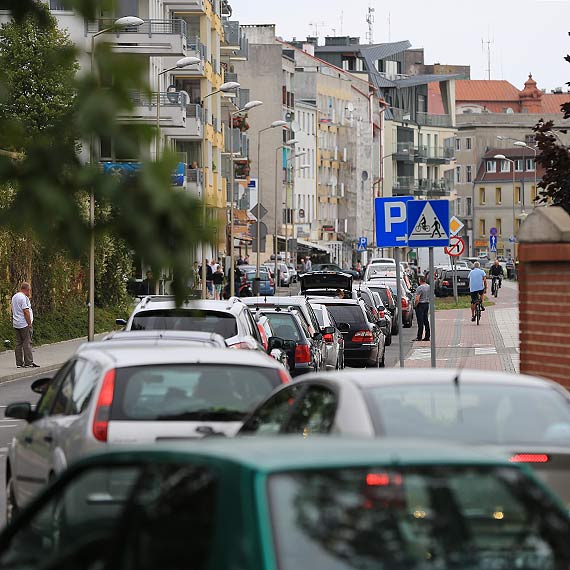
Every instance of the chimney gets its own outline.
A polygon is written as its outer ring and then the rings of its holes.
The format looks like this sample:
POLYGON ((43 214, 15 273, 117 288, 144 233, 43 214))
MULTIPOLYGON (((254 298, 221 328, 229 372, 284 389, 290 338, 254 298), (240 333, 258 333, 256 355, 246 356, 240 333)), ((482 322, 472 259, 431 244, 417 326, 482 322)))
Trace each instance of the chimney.
POLYGON ((539 89, 538 89, 536 81, 533 79, 532 74, 529 74, 529 78, 525 83, 524 89, 519 92, 519 99, 522 113, 539 114, 542 112, 542 98, 543 92, 539 89))
POLYGON ((313 57, 315 54, 315 45, 312 43, 306 43, 306 42, 302 44, 302 50, 313 57))

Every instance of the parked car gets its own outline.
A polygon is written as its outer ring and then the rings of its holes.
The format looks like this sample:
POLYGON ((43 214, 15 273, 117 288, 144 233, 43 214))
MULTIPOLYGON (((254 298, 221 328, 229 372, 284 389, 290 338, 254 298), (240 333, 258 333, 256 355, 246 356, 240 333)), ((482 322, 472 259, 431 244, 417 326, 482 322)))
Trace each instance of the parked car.
MULTIPOLYGON (((392 369, 389 373, 354 371, 309 376, 295 386, 295 396, 287 400, 292 409, 309 410, 311 388, 321 392, 320 400, 329 402, 329 416, 325 432, 337 435, 363 435, 382 438, 418 438, 426 441, 449 440, 465 446, 480 446, 515 463, 525 463, 532 466, 536 472, 563 500, 566 508, 570 508, 570 394, 557 383, 525 375, 473 370, 423 369, 420 376, 413 370, 392 369)), ((266 399, 246 421, 239 434, 255 432, 259 417, 272 426, 272 433, 303 433, 288 424, 291 414, 274 412, 277 403, 291 397, 291 391, 281 389, 266 399)))
MULTIPOLYGON (((277 281, 281 287, 287 287, 290 285, 291 281, 290 273, 288 265, 282 261, 278 261, 277 264, 278 277, 277 281)), ((270 272, 271 276, 275 279, 275 261, 271 261, 264 264, 264 265, 270 272)))
MULTIPOLYGON (((260 271, 259 277, 260 279, 260 287, 259 294, 262 295, 273 296, 275 293, 275 283, 273 279, 267 271, 260 271)), ((252 270, 247 270, 245 273, 247 282, 253 290, 253 280, 257 277, 257 273, 256 269, 252 270)))
MULTIPOLYGON (((414 295, 411 289, 407 285, 404 279, 400 280, 402 295, 402 319, 404 328, 409 328, 413 325, 414 309, 414 295)), ((397 281, 395 277, 384 277, 376 276, 366 282, 366 286, 373 287, 376 285, 382 285, 389 286, 394 297, 397 298, 397 281)))
POLYGON ((323 264, 313 264, 312 267, 311 272, 331 272, 344 273, 352 276, 353 280, 359 280, 361 276, 358 271, 348 268, 342 268, 338 265, 333 263, 325 263, 323 264))
MULTIPOLYGON (((453 283, 453 279, 454 271, 450 269, 444 269, 437 279, 435 290, 436 295, 442 297, 451 296, 454 294, 453 283)), ((469 275, 471 270, 467 269, 456 269, 457 287, 458 295, 469 295, 470 293, 469 275)))
POLYGON ((287 267, 289 272, 290 279, 290 283, 297 283, 298 281, 298 272, 293 263, 287 263, 287 267))
POLYGON ((397 305, 396 299, 388 285, 374 284, 373 282, 368 284, 368 288, 372 291, 378 293, 380 296, 384 305, 390 314, 391 318, 391 334, 396 336, 399 332, 399 309, 397 305))
POLYGON ((198 346, 218 348, 225 348, 229 346, 221 334, 196 331, 162 330, 148 330, 134 331, 115 331, 103 337, 102 341, 112 340, 113 342, 136 343, 140 344, 143 340, 158 346, 165 344, 171 346, 178 342, 182 346, 187 346, 194 347, 198 346))
POLYGON ((135 308, 127 321, 118 318, 117 324, 124 325, 126 331, 159 331, 166 330, 189 331, 197 331, 217 333, 224 337, 229 347, 243 349, 262 350, 260 335, 252 315, 245 304, 240 299, 234 298, 222 301, 206 300, 197 300, 184 303, 181 307, 177 308, 173 296, 147 296, 135 308))
MULTIPOLYGON (((303 424, 308 437, 300 444, 298 438, 268 438, 214 439, 206 446, 197 444, 150 446, 134 450, 117 450, 85 459, 71 468, 0 535, 0 569, 95 568, 102 570, 124 568, 173 570, 187 567, 216 570, 238 567, 254 570, 288 570, 357 567, 351 562, 358 558, 358 568, 427 568, 435 556, 438 568, 476 568, 567 569, 570 563, 570 519, 557 498, 540 484, 527 468, 450 444, 315 437, 329 422, 331 406, 320 400, 318 391, 310 408, 297 410, 295 432, 303 424)), ((287 401, 279 406, 287 414, 287 401)))
POLYGON ((284 308, 278 307, 276 308, 260 308, 255 314, 267 318, 276 336, 288 343, 286 349, 291 375, 295 377, 310 372, 319 371, 324 364, 324 357, 325 345, 322 333, 311 334, 299 311, 291 307, 284 308))
POLYGON ((174 440, 198 438, 214 434, 235 435, 248 411, 282 383, 290 381, 291 377, 281 364, 261 353, 199 347, 190 349, 179 344, 155 346, 152 341, 141 341, 137 344, 111 340, 84 344, 53 378, 38 380, 32 387, 44 391, 35 409, 29 402, 11 403, 5 410, 5 417, 28 422, 16 435, 9 449, 6 467, 7 513, 8 520, 55 476, 79 458, 110 445, 128 445, 174 440))
POLYGON ((287 341, 276 336, 267 317, 261 315, 256 316, 256 321, 262 340, 262 344, 267 354, 279 362, 289 371, 290 369, 287 348, 288 348, 287 341))
POLYGON ((346 365, 362 367, 366 366, 375 367, 383 367, 385 363, 385 337, 372 314, 362 299, 335 299, 324 297, 315 300, 319 303, 326 306, 338 324, 339 330, 343 333, 344 341, 344 357, 346 365))
POLYGON ((379 296, 365 285, 360 284, 356 290, 357 296, 363 300, 371 311, 378 325, 381 329, 385 337, 386 346, 391 345, 391 317, 387 312, 379 296))
POLYGON ((345 365, 344 362, 344 338, 338 327, 337 323, 327 307, 316 302, 310 301, 319 322, 323 336, 324 346, 324 365, 328 368, 337 369, 343 369, 345 365))
POLYGON ((352 298, 357 299, 359 296, 356 290, 353 289, 353 277, 349 274, 340 272, 326 271, 313 271, 313 272, 302 274, 299 279, 300 285, 300 294, 306 296, 319 296, 335 297, 338 291, 342 291, 346 298, 352 298))

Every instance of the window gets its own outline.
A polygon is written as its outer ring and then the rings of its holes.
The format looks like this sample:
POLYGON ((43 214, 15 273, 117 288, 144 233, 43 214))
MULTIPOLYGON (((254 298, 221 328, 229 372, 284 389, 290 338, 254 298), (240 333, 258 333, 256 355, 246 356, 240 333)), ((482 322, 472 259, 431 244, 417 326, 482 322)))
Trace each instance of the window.
POLYGON ((472 148, 472 140, 469 136, 467 139, 466 137, 466 148, 467 150, 471 150, 472 148))
POLYGON ((470 197, 466 197, 466 202, 465 215, 467 216, 471 216, 472 214, 472 198, 470 197))
POLYGON ((502 235, 502 219, 498 218, 495 221, 495 228, 497 229, 497 233, 498 235, 502 235))
POLYGON ((531 172, 535 170, 535 160, 533 159, 526 159, 526 165, 525 167, 527 171, 531 171, 531 172))
POLYGON ((311 385, 305 393, 287 425, 285 432, 291 434, 301 434, 306 437, 312 434, 318 434, 329 433, 333 425, 334 421, 337 404, 337 399, 335 394, 328 388, 316 385, 311 385))
POLYGON ((40 399, 36 409, 37 415, 40 417, 49 415, 60 387, 70 367, 74 365, 74 361, 70 361, 63 366, 48 385, 47 389, 40 399))
POLYGON ((522 187, 518 186, 516 187, 515 188, 515 203, 520 204, 521 202, 521 188, 522 187))
POLYGON ((50 3, 50 9, 56 11, 62 11, 66 10, 63 0, 50 0, 49 5, 50 3))
POLYGON ((495 191, 495 201, 497 205, 501 205, 502 203, 502 189, 501 187, 497 187, 495 191))
POLYGON ((486 221, 485 219, 481 219, 479 222, 479 233, 481 236, 485 236, 486 234, 486 221))
POLYGON ((461 149, 461 139, 457 138, 455 140, 455 149, 458 151, 462 150, 461 149))
POLYGON ((530 146, 534 146, 536 142, 535 135, 531 134, 532 135, 525 135, 525 143, 530 146))
POLYGON ((496 171, 497 164, 495 160, 487 160, 486 163, 486 172, 489 173, 495 173, 496 171))
POLYGON ((466 165, 466 182, 468 182, 468 183, 472 182, 472 166, 468 165, 467 167, 466 165))
POLYGON ((456 183, 461 183, 461 166, 457 166, 456 169, 456 183))
POLYGON ((93 363, 89 363, 82 360, 77 360, 70 368, 64 379, 59 393, 54 404, 52 414, 77 415, 82 413, 86 408, 94 391, 101 373, 100 367, 93 363))
POLYGON ((479 191, 479 204, 481 205, 485 205, 486 203, 486 195, 485 188, 480 188, 479 191))
POLYGON ((510 172, 510 168, 511 166, 510 162, 506 160, 502 160, 501 163, 501 171, 502 173, 506 173, 510 172))
POLYGON ((523 163, 522 159, 516 159, 515 162, 515 172, 522 172, 523 168, 523 163))

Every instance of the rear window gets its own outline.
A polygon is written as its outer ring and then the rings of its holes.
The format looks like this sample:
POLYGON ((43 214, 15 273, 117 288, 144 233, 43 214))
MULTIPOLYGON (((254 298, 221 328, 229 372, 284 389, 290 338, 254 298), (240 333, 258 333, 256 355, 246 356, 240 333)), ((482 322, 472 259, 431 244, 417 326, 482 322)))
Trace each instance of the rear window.
MULTIPOLYGON (((256 278, 256 271, 252 272, 250 272, 246 273, 246 279, 249 281, 253 281, 254 278, 256 278)), ((269 277, 268 273, 264 272, 260 272, 260 280, 263 281, 269 281, 269 277)))
POLYGON ((274 335, 285 340, 290 340, 299 341, 303 340, 301 331, 299 329, 298 323, 293 315, 286 313, 268 313, 266 315, 274 332, 274 335))
POLYGON ((387 306, 391 303, 388 297, 388 293, 386 288, 382 288, 370 287, 370 289, 374 292, 378 293, 384 305, 387 306))
POLYGON ((297 570, 301 567, 338 570, 387 569, 488 570, 492 569, 509 570, 519 568, 525 570, 567 569, 570 561, 569 521, 542 489, 513 467, 436 465, 423 467, 388 467, 378 466, 283 473, 272 475, 269 480, 270 508, 279 569, 297 570))
POLYGON ((327 305, 328 310, 333 316, 337 323, 346 323, 352 326, 350 328, 358 327, 367 328, 367 319, 363 311, 359 305, 338 305, 327 305))
POLYGON ((239 421, 281 383, 278 370, 270 368, 236 365, 172 365, 146 366, 118 368, 116 372, 115 390, 110 420, 151 421, 171 420, 190 421, 239 421))
POLYGON ((238 334, 237 323, 235 318, 232 314, 224 312, 187 309, 163 309, 144 311, 136 314, 133 319, 131 330, 168 330, 197 331, 221 334, 226 340, 238 334))
MULTIPOLYGON (((457 270, 457 278, 462 279, 468 279, 470 271, 471 270, 464 269, 460 269, 462 270, 457 270)), ((449 270, 445 271, 444 276, 447 278, 452 278, 454 273, 452 270, 449 270)))

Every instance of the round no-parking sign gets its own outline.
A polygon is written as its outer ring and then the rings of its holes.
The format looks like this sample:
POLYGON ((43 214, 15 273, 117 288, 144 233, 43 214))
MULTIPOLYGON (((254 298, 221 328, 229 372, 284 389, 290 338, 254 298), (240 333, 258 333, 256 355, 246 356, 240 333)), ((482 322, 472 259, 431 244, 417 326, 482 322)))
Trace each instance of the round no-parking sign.
POLYGON ((450 245, 444 248, 445 253, 450 256, 457 257, 461 256, 465 250, 465 243, 463 239, 457 236, 452 236, 450 239, 450 245))

